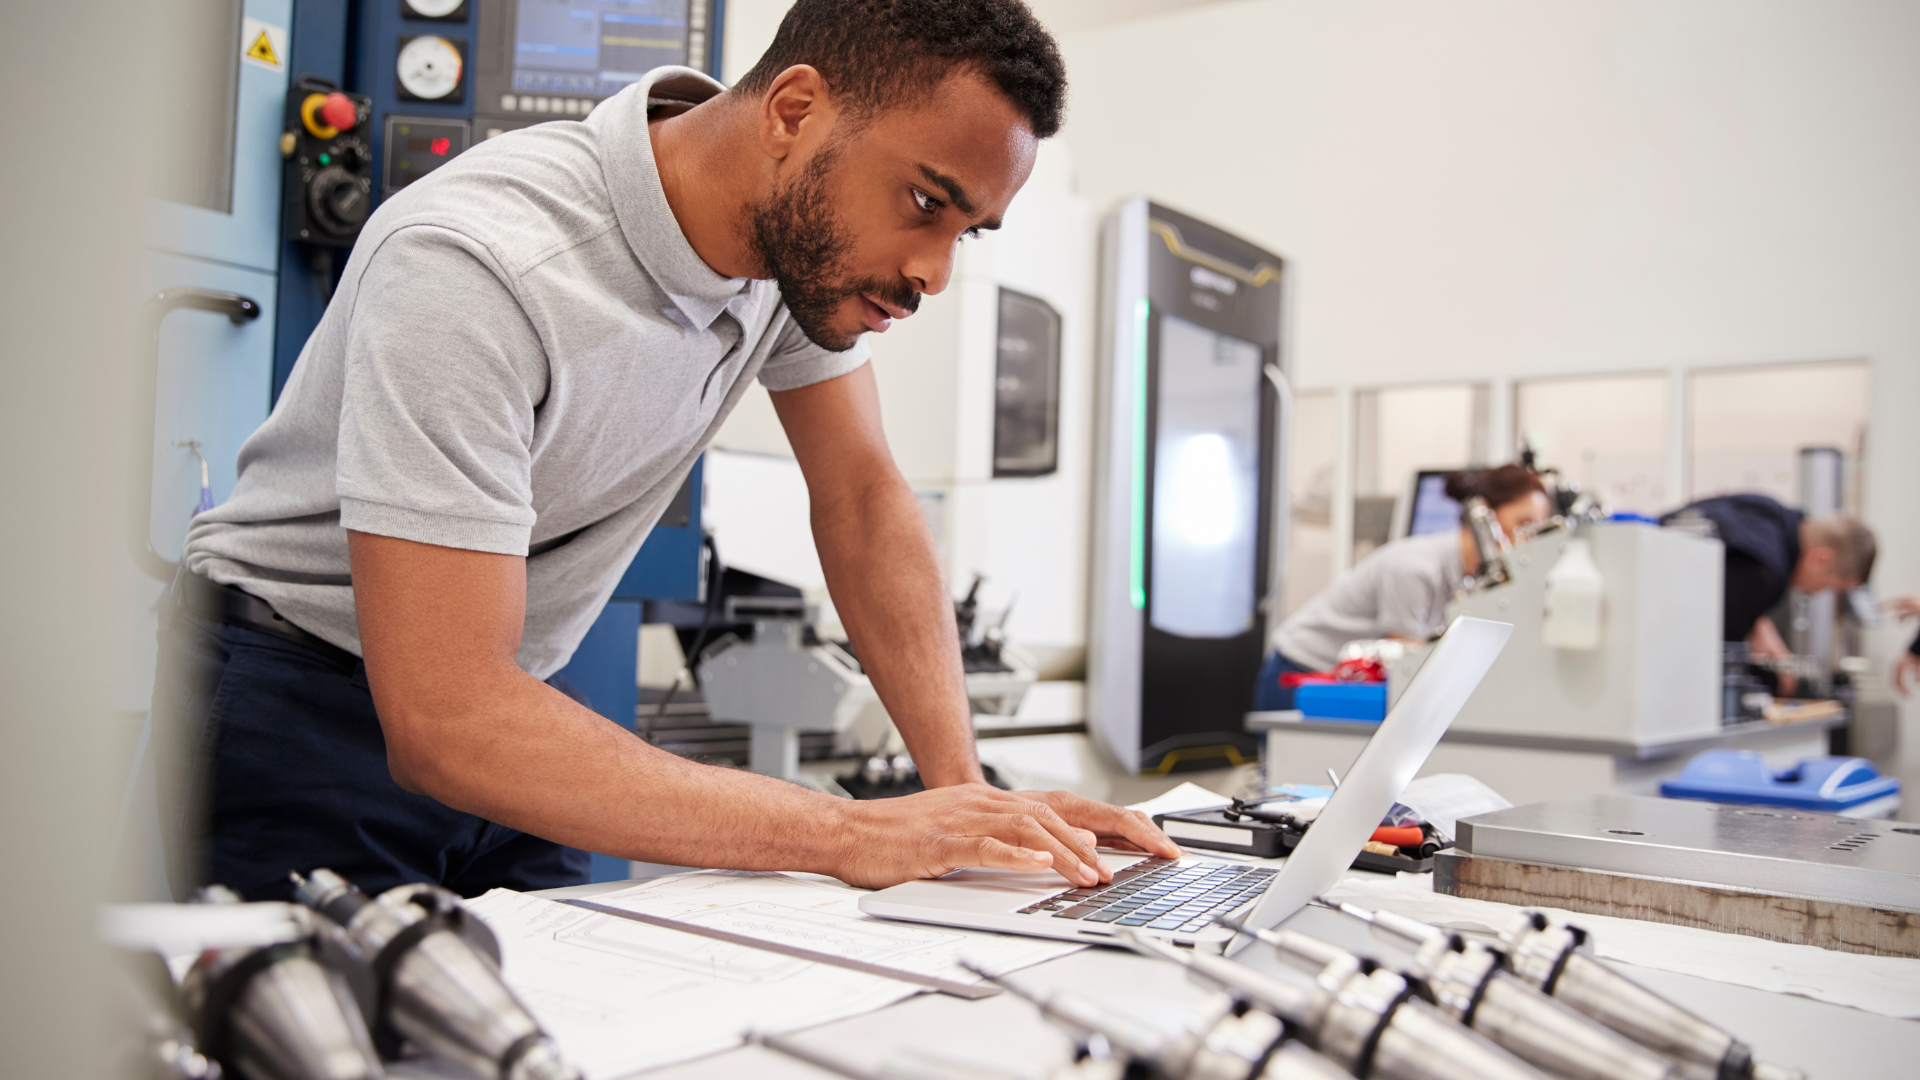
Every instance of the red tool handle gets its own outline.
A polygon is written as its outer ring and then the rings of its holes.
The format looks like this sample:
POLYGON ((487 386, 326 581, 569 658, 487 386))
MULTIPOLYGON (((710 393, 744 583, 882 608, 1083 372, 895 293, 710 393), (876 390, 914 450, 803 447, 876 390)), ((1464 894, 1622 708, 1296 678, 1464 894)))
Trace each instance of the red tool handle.
POLYGON ((1425 834, 1419 826, 1383 826, 1375 829, 1370 840, 1397 847, 1417 846, 1425 841, 1425 834))

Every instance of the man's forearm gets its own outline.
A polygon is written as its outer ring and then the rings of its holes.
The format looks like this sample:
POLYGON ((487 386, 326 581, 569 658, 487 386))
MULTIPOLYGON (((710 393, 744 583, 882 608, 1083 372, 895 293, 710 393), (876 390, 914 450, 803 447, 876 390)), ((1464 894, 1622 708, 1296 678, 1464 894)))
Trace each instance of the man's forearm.
POLYGON ((630 859, 679 865, 724 866, 739 869, 801 869, 833 874, 845 857, 832 824, 844 817, 848 802, 756 774, 700 765, 661 751, 515 668, 504 669, 438 698, 434 717, 408 716, 405 704, 382 702, 377 675, 374 683, 395 777, 403 786, 480 817, 568 845, 630 859))
POLYGON ((836 503, 813 507, 813 530, 834 603, 859 657, 927 784, 937 786, 981 781, 953 611, 930 530, 909 487, 893 472, 836 503))

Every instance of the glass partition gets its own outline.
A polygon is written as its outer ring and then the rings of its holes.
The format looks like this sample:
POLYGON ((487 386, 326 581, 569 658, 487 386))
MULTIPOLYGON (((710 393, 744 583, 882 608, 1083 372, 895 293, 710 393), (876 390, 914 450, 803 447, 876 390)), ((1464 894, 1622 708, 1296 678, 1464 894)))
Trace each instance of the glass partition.
POLYGON ((1517 440, 1533 447, 1540 469, 1557 469, 1562 478, 1598 495, 1610 510, 1656 515, 1679 502, 1667 481, 1669 376, 1661 373, 1529 380, 1516 384, 1514 406, 1517 440))
POLYGON ((1405 535, 1416 481, 1422 472, 1459 469, 1488 463, 1488 388, 1483 384, 1459 384, 1386 388, 1356 392, 1354 396, 1354 502, 1352 564, 1391 539, 1405 535))
POLYGON ((1860 513, 1869 398, 1869 374, 1866 362, 1828 362, 1694 372, 1690 377, 1690 500, 1737 492, 1762 492, 1794 507, 1802 504, 1798 461, 1801 449, 1832 448, 1842 452, 1841 510, 1860 513))

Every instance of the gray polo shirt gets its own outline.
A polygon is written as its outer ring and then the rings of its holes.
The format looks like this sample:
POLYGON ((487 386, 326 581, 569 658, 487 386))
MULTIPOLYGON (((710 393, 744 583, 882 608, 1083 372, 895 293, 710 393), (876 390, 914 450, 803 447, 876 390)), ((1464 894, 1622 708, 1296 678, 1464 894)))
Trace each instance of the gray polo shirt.
POLYGON ((1337 663, 1339 649, 1349 641, 1377 639, 1388 636, 1425 637, 1446 627, 1446 606, 1463 582, 1459 529, 1450 530, 1398 540, 1373 552, 1310 600, 1275 631, 1269 646, 1294 662, 1325 671, 1337 663))
POLYGON ((388 200, 372 216, 272 415, 240 450, 238 482, 229 501, 195 518, 185 545, 188 568, 264 598, 296 626, 359 654, 346 530, 527 558, 527 608, 518 664, 543 679, 565 664, 696 459, 754 378, 778 391, 845 375, 867 361, 864 342, 844 354, 821 350, 795 326, 773 282, 722 278, 688 244, 667 204, 653 157, 647 118, 716 96, 721 85, 687 68, 663 68, 599 106, 585 121, 549 122, 483 142, 388 200))

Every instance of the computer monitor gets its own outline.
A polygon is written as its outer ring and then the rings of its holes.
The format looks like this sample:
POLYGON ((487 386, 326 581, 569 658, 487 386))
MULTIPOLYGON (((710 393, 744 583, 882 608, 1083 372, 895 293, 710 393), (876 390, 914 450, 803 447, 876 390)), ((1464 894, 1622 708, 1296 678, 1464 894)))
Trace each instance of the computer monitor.
POLYGON ((1408 519, 1407 536, 1416 536, 1458 529, 1461 524, 1461 504, 1446 493, 1447 481, 1456 473, 1451 470, 1421 470, 1416 474, 1408 519))

